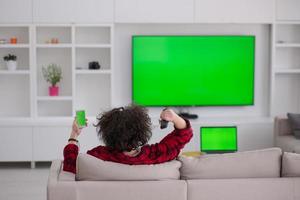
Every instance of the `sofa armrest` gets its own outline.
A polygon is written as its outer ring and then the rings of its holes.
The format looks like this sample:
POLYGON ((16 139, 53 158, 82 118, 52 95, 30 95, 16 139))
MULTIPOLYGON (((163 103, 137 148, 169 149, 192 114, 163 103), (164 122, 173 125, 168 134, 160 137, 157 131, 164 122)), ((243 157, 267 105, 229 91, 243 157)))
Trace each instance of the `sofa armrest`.
POLYGON ((56 160, 54 161, 53 161, 51 166, 50 169, 47 187, 47 200, 76 200, 77 193, 76 188, 76 186, 75 175, 71 173, 62 171, 62 161, 60 160, 56 160))
POLYGON ((274 138, 278 136, 287 135, 292 135, 292 130, 289 122, 287 118, 277 117, 275 117, 274 126, 274 138))
POLYGON ((70 172, 63 171, 62 168, 63 165, 61 160, 56 160, 52 162, 49 175, 49 181, 55 183, 53 182, 64 181, 75 181, 75 174, 74 174, 70 172))
POLYGON ((49 184, 51 185, 56 184, 58 180, 59 173, 61 169, 62 163, 62 161, 58 160, 56 160, 52 162, 50 169, 48 180, 48 186, 49 184))

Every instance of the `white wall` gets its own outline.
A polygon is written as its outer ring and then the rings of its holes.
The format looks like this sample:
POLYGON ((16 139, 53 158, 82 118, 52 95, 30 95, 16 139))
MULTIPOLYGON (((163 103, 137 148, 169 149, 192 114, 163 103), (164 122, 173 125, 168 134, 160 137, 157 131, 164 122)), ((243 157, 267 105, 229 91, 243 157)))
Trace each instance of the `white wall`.
POLYGON ((275 1, 273 0, 228 0, 224 1, 216 0, 195 0, 195 22, 206 23, 251 23, 269 23, 273 21, 274 16, 275 12, 274 13, 275 1))
MULTIPOLYGON (((269 25, 243 24, 162 24, 115 24, 115 54, 114 79, 113 102, 114 106, 122 106, 131 103, 131 36, 140 34, 147 35, 153 35, 157 34, 164 35, 222 35, 226 34, 231 35, 256 35, 255 74, 255 106, 231 107, 196 107, 187 109, 192 113, 198 114, 200 118, 196 121, 192 121, 194 130, 194 138, 186 148, 186 150, 199 150, 199 127, 207 124, 238 125, 238 130, 239 150, 246 150, 270 147, 273 145, 272 128, 272 122, 269 120, 257 120, 259 118, 267 117, 269 112, 269 72, 270 64, 269 60, 270 56, 270 29, 269 25), (252 122, 247 120, 248 118, 256 119, 252 122), (240 117, 246 120, 234 120, 240 117), (208 118, 213 120, 207 122, 208 118)), ((150 142, 158 142, 163 136, 167 134, 171 129, 161 131, 157 126, 153 130, 153 136, 150 142)), ((149 112, 152 117, 154 124, 157 124, 159 114, 162 108, 149 108, 149 112)))

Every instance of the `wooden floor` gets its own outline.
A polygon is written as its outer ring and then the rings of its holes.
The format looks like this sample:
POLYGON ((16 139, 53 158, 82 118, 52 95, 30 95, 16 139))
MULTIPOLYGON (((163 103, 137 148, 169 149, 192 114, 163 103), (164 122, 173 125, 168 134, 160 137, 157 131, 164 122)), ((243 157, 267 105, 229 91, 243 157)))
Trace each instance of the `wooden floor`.
POLYGON ((36 168, 34 169, 30 169, 30 163, 0 163, 0 200, 46 200, 46 188, 48 176, 49 171, 50 163, 37 163, 36 168))

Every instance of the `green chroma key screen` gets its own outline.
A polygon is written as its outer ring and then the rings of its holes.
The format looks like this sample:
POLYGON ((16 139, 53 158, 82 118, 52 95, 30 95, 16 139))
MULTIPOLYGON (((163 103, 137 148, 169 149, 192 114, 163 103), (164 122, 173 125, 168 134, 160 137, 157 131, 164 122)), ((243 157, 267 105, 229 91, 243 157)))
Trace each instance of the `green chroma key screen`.
POLYGON ((200 130, 200 138, 201 142, 200 147, 201 152, 213 153, 222 152, 233 152, 237 151, 237 129, 234 125, 233 127, 229 126, 231 127, 201 127, 200 130))
POLYGON ((253 105, 254 99, 254 74, 255 52, 255 36, 132 36, 132 98, 133 102, 139 105, 150 106, 215 106, 238 105, 253 105))

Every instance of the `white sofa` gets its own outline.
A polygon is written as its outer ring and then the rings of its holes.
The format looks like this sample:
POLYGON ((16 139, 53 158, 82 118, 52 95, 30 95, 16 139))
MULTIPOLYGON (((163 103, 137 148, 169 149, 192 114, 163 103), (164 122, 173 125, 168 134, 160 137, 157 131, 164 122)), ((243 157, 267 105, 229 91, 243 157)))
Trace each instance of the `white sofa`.
MULTIPOLYGON (((53 162, 51 167, 48 184, 47 193, 47 200, 118 200, 122 199, 135 200, 237 200, 300 200, 300 155, 296 154, 284 154, 283 159, 280 148, 272 148, 272 149, 221 155, 207 155, 196 158, 179 157, 182 164, 180 169, 181 179, 175 179, 176 175, 169 179, 157 180, 125 180, 119 181, 103 180, 103 174, 98 177, 94 174, 93 181, 86 180, 82 181, 75 180, 75 175, 70 173, 62 172, 62 162, 58 160, 53 162), (282 174, 287 177, 281 177, 282 174)), ((92 173, 86 168, 77 179, 84 179, 92 173)), ((132 169, 130 169, 121 166, 124 174, 132 169)), ((133 179, 141 177, 133 175, 133 179)), ((155 174, 156 178, 160 175, 155 174)), ((114 170, 112 166, 112 175, 114 170)))

